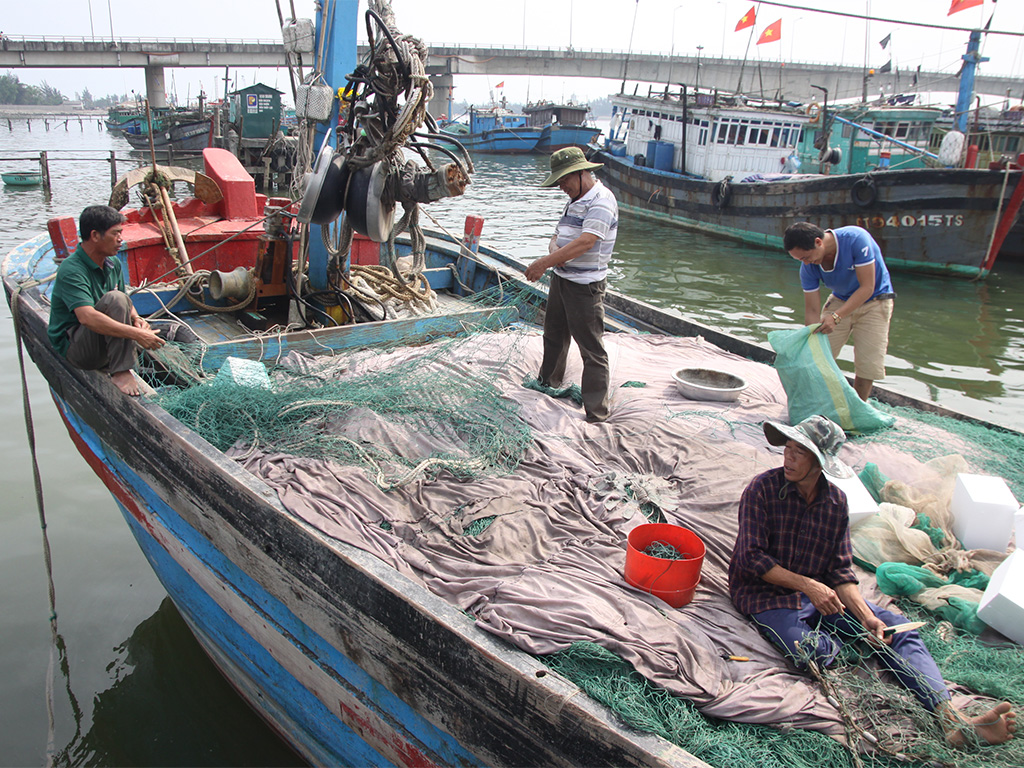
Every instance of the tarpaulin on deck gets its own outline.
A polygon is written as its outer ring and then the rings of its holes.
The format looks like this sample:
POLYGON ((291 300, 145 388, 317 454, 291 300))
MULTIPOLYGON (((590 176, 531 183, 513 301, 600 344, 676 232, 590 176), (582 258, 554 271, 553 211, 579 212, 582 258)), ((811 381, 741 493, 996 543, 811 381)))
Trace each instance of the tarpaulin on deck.
MULTIPOLYGON (((612 416, 606 424, 586 424, 581 407, 521 386, 540 366, 540 334, 507 333, 482 335, 454 349, 453 369, 492 370, 504 395, 517 402, 536 439, 514 474, 460 481, 446 472, 384 493, 362 469, 292 456, 259 454, 246 459, 246 466, 276 490, 286 508, 328 535, 366 551, 475 616, 480 626, 533 654, 561 651, 577 640, 592 641, 614 652, 656 685, 694 701, 704 714, 735 721, 790 725, 842 735, 841 719, 811 679, 793 670, 732 605, 727 590, 727 567, 737 531, 737 506, 742 491, 753 476, 781 463, 781 450, 768 447, 759 424, 765 419, 787 420, 786 396, 773 369, 725 352, 702 340, 616 334, 605 336, 611 362, 612 416), (623 578, 626 535, 646 520, 638 501, 648 497, 658 502, 666 521, 693 529, 707 545, 700 585, 692 602, 679 610, 628 585, 623 578), (736 404, 684 400, 671 378, 672 371, 685 367, 711 367, 741 376, 749 385, 736 404), (493 516, 495 520, 481 534, 463 535, 469 525, 493 516), (726 661, 722 654, 749 657, 749 662, 726 661), (620 386, 629 381, 646 383, 642 388, 620 386)), ((847 446, 841 454, 853 467, 874 460, 888 477, 912 479, 920 464, 892 449, 847 446)), ((420 439, 390 430, 385 420, 354 416, 359 421, 335 426, 350 438, 386 444, 420 439)), ((570 354, 569 379, 579 381, 580 363, 574 347, 570 354)))

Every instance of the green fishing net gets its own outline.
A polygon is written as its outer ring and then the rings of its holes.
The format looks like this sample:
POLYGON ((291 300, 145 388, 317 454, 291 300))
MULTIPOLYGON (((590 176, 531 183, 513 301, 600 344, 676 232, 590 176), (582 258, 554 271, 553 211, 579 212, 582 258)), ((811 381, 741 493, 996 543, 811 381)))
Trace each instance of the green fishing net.
MULTIPOLYGON (((221 451, 249 454, 258 451, 322 459, 361 467, 384 490, 445 470, 462 479, 514 471, 533 439, 532 432, 519 415, 516 403, 503 395, 492 372, 452 364, 460 344, 480 343, 486 336, 486 328, 466 336, 436 341, 401 353, 396 349, 336 353, 328 358, 284 359, 264 370, 262 363, 235 359, 235 369, 186 386, 163 388, 155 401, 221 451)), ((510 356, 519 355, 517 335, 511 333, 495 352, 510 356)))

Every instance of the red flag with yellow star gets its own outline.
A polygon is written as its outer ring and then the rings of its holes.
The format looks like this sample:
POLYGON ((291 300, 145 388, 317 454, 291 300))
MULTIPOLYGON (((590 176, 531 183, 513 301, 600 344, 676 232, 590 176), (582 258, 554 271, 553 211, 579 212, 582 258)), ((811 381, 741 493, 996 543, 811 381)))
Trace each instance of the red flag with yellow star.
POLYGON ((773 42, 780 39, 781 35, 781 18, 764 29, 756 44, 758 45, 773 42))
POLYGON ((755 9, 753 5, 750 10, 738 21, 734 31, 739 31, 743 29, 748 28, 754 25, 756 20, 755 9))
POLYGON ((954 13, 974 7, 976 7, 983 4, 983 0, 952 0, 951 6, 946 16, 952 15, 954 13))

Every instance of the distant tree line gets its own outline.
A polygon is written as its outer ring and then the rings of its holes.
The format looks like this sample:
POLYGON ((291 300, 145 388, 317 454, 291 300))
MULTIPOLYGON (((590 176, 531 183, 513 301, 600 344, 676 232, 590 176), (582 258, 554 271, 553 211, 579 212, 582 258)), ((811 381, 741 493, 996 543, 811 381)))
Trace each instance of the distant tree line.
MULTIPOLYGON (((9 71, 5 74, 0 76, 0 104, 11 105, 29 105, 58 106, 69 100, 58 90, 44 81, 38 86, 22 83, 18 76, 9 71)), ((94 98, 87 88, 81 93, 75 93, 76 100, 80 100, 85 108, 103 108, 115 105, 128 97, 113 94, 100 98, 94 98)))

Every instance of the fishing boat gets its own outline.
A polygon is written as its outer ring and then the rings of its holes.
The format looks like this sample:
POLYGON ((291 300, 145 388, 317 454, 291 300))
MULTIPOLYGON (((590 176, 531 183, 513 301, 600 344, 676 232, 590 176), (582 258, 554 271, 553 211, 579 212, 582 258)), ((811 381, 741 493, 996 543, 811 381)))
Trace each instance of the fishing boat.
MULTIPOLYGON (((984 278, 991 270, 1005 237, 1017 218, 1024 195, 1020 171, 947 168, 881 169, 850 174, 793 173, 801 132, 807 132, 816 113, 795 107, 785 110, 688 95, 681 91, 677 94, 621 95, 612 98, 615 130, 604 147, 595 151, 593 159, 605 165, 597 174, 616 195, 622 210, 747 242, 781 253, 782 234, 795 221, 810 220, 826 229, 855 224, 869 230, 894 269, 933 274, 984 278)), ((831 144, 820 148, 817 160, 827 166, 841 164, 842 151, 831 144)))
MULTIPOLYGON (((152 135, 152 147, 157 151, 198 151, 212 145, 213 120, 212 116, 199 116, 193 112, 190 117, 180 116, 165 116, 152 135)), ((134 150, 150 150, 150 136, 144 125, 138 133, 122 133, 134 150)))
POLYGON ((19 187, 37 186, 42 183, 42 174, 38 171, 19 171, 15 172, 7 172, 0 174, 0 177, 6 186, 19 187))
MULTIPOLYGON (((784 230, 795 221, 809 220, 826 229, 855 224, 868 230, 879 244, 888 265, 898 270, 978 279, 988 276, 1024 202, 1020 164, 1006 163, 1001 170, 961 168, 962 142, 947 142, 934 157, 940 167, 906 168, 881 161, 873 168, 840 173, 844 149, 832 140, 860 134, 914 151, 914 145, 886 134, 901 127, 884 125, 880 132, 828 114, 828 104, 766 103, 737 94, 721 98, 718 93, 691 93, 684 86, 679 92, 651 91, 645 96, 622 94, 613 97, 613 133, 593 158, 605 165, 598 173, 627 211, 759 245, 780 254, 784 230), (815 134, 816 169, 800 161, 798 147, 808 134, 815 134)), ((959 105, 969 105, 981 32, 973 31, 960 77, 959 105)), ((853 140, 854 161, 867 163, 868 153, 853 140)), ((957 107, 963 121, 966 108, 957 107)))
MULTIPOLYGON (((748 739, 744 747, 701 716, 796 729, 814 744, 803 751, 838 766, 846 729, 828 695, 791 668, 730 604, 725 580, 739 494, 749 477, 781 462, 758 434, 764 418, 786 420, 786 395, 767 349, 610 291, 606 303, 606 339, 614 364, 611 420, 590 425, 573 399, 527 385, 540 364, 545 286, 526 282, 520 262, 480 244, 483 221, 470 216, 461 235, 417 230, 411 201, 404 218, 409 234, 392 240, 392 211, 380 196, 387 162, 359 163, 396 133, 411 137, 428 101, 423 85, 410 82, 408 111, 379 103, 361 88, 417 67, 384 54, 399 32, 390 26, 361 72, 389 66, 379 77, 350 84, 379 132, 345 124, 337 150, 325 142, 311 171, 302 203, 256 195, 253 182, 227 150, 204 149, 205 172, 190 179, 197 197, 127 211, 120 258, 137 307, 170 341, 140 364, 141 398, 128 398, 103 373, 72 368, 47 340, 49 277, 75 245, 75 221, 63 216, 6 256, 2 277, 17 332, 45 379, 74 444, 114 497, 146 557, 199 642, 233 686, 307 761, 324 765, 528 765, 707 766, 687 749, 688 731, 705 729, 692 749, 730 745, 732 760, 768 738, 748 739), (707 545, 699 587, 686 608, 675 608, 623 577, 629 532, 657 517, 697 532, 707 545), (686 368, 716 369, 746 384, 710 401, 683 398, 674 375, 686 368), (298 222, 330 221, 342 211, 341 235, 324 254, 303 251, 298 222), (344 228, 353 228, 380 263, 352 266, 344 228), (649 690, 650 714, 625 720, 642 702, 621 696, 649 690)), ((1020 436, 878 388, 911 433, 970 457, 970 468, 997 470, 1021 457, 1020 436), (971 452, 974 439, 955 432, 961 424, 1010 437, 995 451, 971 452)), ((842 449, 851 466, 877 461, 896 480, 911 481, 921 460, 883 440, 863 438, 842 449)), ((419 171, 422 197, 460 193, 472 164, 425 145, 453 163, 419 171)), ((1013 746, 985 753, 991 765, 1019 765, 1013 746)), ((389 23, 381 3, 373 2, 367 25, 389 23)), ((154 167, 151 184, 178 175, 154 167)))
POLYGON ((535 150, 539 153, 549 154, 558 149, 573 146, 584 147, 597 141, 601 131, 586 119, 590 108, 586 105, 566 104, 559 104, 544 101, 524 106, 523 111, 528 117, 530 126, 543 128, 535 150))
POLYGON ((469 107, 468 122, 455 121, 441 127, 440 133, 455 139, 469 151, 493 154, 528 154, 536 150, 543 128, 529 125, 526 114, 516 113, 502 106, 483 108, 469 107))

